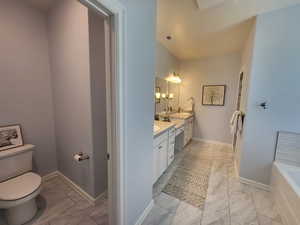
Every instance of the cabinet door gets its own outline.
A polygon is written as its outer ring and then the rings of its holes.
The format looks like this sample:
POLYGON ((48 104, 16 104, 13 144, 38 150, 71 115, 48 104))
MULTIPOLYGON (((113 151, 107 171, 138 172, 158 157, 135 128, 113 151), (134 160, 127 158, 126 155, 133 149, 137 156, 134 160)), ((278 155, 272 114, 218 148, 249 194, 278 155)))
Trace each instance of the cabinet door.
POLYGON ((159 151, 158 146, 154 148, 153 153, 153 185, 156 182, 159 176, 159 151))
POLYGON ((168 149, 168 161, 167 159, 168 166, 173 162, 174 158, 174 153, 175 143, 173 144, 171 144, 168 149))
POLYGON ((159 174, 158 178, 159 177, 164 173, 167 168, 168 148, 167 150, 168 144, 167 140, 163 141, 158 147, 159 157, 158 155, 159 159, 158 161, 159 163, 159 174))
POLYGON ((189 121, 189 128, 188 141, 190 141, 192 137, 192 128, 193 130, 192 126, 193 126, 191 121, 190 123, 189 121))
POLYGON ((173 144, 175 143, 175 134, 176 132, 175 127, 173 130, 172 128, 169 132, 169 147, 173 144))
POLYGON ((190 135, 191 140, 193 137, 193 123, 194 125, 193 121, 193 119, 190 124, 191 124, 190 127, 191 125, 190 135))

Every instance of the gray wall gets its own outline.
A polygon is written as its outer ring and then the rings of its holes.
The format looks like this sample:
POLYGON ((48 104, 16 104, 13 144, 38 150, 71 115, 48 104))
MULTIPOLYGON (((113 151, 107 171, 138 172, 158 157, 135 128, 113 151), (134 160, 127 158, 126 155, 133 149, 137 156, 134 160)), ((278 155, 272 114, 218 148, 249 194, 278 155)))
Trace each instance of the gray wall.
POLYGON ((0 25, 1 29, 0 44, 0 126, 11 124, 22 124, 25 143, 30 143, 36 145, 36 149, 34 157, 34 163, 38 172, 43 175, 57 170, 55 138, 54 131, 54 122, 51 83, 48 54, 48 46, 46 26, 46 18, 42 13, 29 7, 22 1, 1 1, 0 14, 0 25))
POLYGON ((248 101, 248 106, 242 153, 240 175, 245 178, 251 179, 262 183, 269 184, 271 168, 274 157, 277 131, 282 131, 300 132, 300 124, 298 120, 300 113, 300 93, 299 89, 300 77, 300 66, 299 62, 300 52, 300 47, 299 43, 300 37, 299 23, 300 17, 300 5, 292 8, 289 8, 258 16, 257 21, 253 58, 253 63, 250 81, 250 85, 248 101), (268 100, 268 109, 264 110, 257 106, 260 102, 268 100))
POLYGON ((169 92, 174 94, 175 98, 174 99, 169 101, 165 99, 160 99, 160 103, 156 103, 156 113, 160 113, 164 111, 167 107, 169 105, 170 107, 171 105, 174 110, 179 108, 179 101, 180 91, 179 84, 176 84, 168 82, 165 79, 169 74, 175 72, 179 73, 179 71, 180 61, 165 48, 161 43, 157 41, 156 44, 156 74, 155 72, 156 80, 155 85, 161 89, 161 93, 168 93, 168 90, 169 92))
MULTIPOLYGON (((242 55, 242 62, 241 71, 243 71, 243 77, 242 88, 241 99, 240 110, 245 113, 247 112, 247 108, 248 92, 249 90, 252 65, 253 48, 254 42, 255 33, 256 21, 255 21, 252 29, 246 42, 242 55)), ((244 133, 245 132, 238 132, 237 135, 235 151, 235 158, 236 162, 237 170, 240 171, 240 163, 242 148, 244 133)))
POLYGON ((125 207, 126 211, 126 223, 130 225, 134 224, 152 199, 152 167, 153 149, 152 150, 153 141, 154 87, 155 65, 155 49, 156 45, 155 36, 156 32, 155 28, 156 22, 156 0, 120 0, 127 9, 127 20, 126 24, 127 30, 127 40, 126 45, 127 53, 126 57, 127 61, 126 94, 126 132, 125 141, 128 152, 126 152, 126 199, 127 199, 125 207))
POLYGON ((106 79, 105 60, 105 34, 104 21, 98 14, 91 10, 89 10, 88 14, 89 18, 90 58, 90 65, 91 87, 92 115, 93 139, 94 159, 93 157, 94 165, 95 193, 95 196, 97 196, 105 191, 107 188, 108 179, 107 174, 107 161, 106 157, 107 149, 107 138, 106 115, 106 79))
POLYGON ((95 196, 93 174, 94 176, 93 164, 93 160, 88 160, 80 164, 74 161, 72 157, 74 153, 83 152, 88 154, 93 158, 92 116, 91 103, 91 89, 89 53, 89 44, 88 9, 76 1, 64 0, 62 1, 57 1, 49 14, 49 41, 52 69, 55 117, 57 150, 59 170, 91 195, 95 196))
POLYGON ((163 78, 167 77, 170 73, 177 72, 179 72, 179 69, 180 61, 165 48, 161 43, 157 41, 156 44, 156 77, 160 77, 163 78))
POLYGON ((194 139, 195 138, 232 144, 232 136, 230 132, 229 123, 231 117, 236 108, 237 90, 239 75, 241 64, 241 57, 239 53, 235 53, 228 55, 209 58, 200 60, 186 61, 181 62, 180 68, 183 79, 181 86, 181 106, 185 106, 189 97, 194 97, 195 103, 194 139), (214 84, 226 85, 226 89, 225 106, 202 106, 202 86, 205 85, 216 85, 214 84))

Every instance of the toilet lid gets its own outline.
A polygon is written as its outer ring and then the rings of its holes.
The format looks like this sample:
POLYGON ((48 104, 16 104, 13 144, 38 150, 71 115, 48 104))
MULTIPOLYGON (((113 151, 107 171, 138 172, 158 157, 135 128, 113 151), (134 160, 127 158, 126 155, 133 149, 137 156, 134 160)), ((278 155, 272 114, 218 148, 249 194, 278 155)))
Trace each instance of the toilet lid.
POLYGON ((41 177, 34 173, 30 172, 17 177, 16 177, 0 183, 0 200, 4 200, 8 201, 17 200, 25 197, 31 194, 39 188, 41 184, 41 177))

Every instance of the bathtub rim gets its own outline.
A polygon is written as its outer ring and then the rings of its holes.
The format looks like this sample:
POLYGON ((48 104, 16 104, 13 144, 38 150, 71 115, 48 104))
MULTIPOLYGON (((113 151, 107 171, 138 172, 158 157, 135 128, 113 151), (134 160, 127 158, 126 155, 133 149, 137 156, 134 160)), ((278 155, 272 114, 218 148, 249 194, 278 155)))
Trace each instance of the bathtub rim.
POLYGON ((288 173, 286 170, 289 169, 297 170, 300 174, 300 167, 295 166, 287 164, 287 163, 280 162, 278 161, 274 161, 273 166, 275 166, 282 175, 286 180, 291 187, 300 199, 300 187, 288 173))

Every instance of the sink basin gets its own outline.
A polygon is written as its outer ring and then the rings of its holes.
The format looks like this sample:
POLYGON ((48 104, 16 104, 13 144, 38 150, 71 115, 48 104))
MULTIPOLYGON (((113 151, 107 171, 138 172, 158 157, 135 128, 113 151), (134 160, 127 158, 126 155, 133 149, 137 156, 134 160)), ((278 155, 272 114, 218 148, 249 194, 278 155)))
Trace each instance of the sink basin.
POLYGON ((193 114, 184 112, 182 113, 175 113, 170 116, 171 117, 176 118, 180 118, 184 119, 191 116, 193 114))
POLYGON ((160 127, 156 125, 153 126, 153 131, 156 132, 160 129, 160 127))
POLYGON ((183 112, 185 113, 179 113, 183 116, 191 116, 193 114, 189 113, 183 112))

